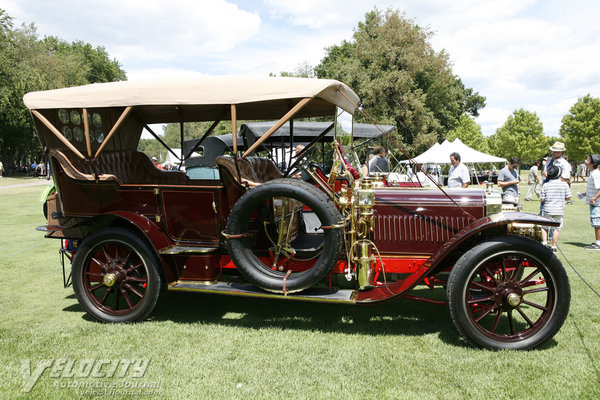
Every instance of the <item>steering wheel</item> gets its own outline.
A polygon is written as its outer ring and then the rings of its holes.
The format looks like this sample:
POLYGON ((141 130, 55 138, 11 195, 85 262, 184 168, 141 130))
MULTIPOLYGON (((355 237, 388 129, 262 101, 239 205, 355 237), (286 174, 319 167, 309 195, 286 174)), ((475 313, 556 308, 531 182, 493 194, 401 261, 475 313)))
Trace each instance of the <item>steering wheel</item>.
POLYGON ((313 146, 310 148, 306 148, 301 151, 299 155, 297 155, 295 160, 290 166, 287 170, 284 175, 284 177, 287 177, 297 170, 299 170, 298 165, 305 160, 310 159, 316 150, 317 146, 313 146))

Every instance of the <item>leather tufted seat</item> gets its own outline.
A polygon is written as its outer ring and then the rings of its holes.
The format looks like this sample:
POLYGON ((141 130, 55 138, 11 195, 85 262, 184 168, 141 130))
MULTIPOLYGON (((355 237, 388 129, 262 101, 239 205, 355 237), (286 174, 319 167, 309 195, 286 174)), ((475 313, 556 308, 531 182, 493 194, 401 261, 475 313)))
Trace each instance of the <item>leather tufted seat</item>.
POLYGON ((126 184, 151 184, 186 185, 191 183, 185 173, 180 171, 162 171, 156 168, 148 156, 144 153, 132 150, 112 151, 105 151, 94 161, 83 160, 78 157, 67 157, 66 150, 50 149, 49 154, 56 159, 69 177, 79 180, 114 180, 126 184))
MULTIPOLYGON (((273 161, 266 158, 254 157, 246 157, 248 158, 239 159, 238 162, 239 173, 242 180, 252 187, 256 186, 267 181, 283 177, 283 175, 277 168, 273 161)), ((226 169, 234 178, 238 176, 238 174, 233 157, 229 156, 221 156, 216 159, 216 164, 222 169, 226 169)))

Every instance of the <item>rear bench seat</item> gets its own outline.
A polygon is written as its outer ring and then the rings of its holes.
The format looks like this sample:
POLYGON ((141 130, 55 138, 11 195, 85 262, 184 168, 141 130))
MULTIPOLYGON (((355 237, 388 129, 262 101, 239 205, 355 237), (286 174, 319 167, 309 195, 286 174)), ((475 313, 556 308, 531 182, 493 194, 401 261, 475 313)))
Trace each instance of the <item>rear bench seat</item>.
POLYGON ((49 154, 56 159, 63 169, 66 175, 76 180, 93 180, 97 179, 102 181, 113 180, 125 184, 190 185, 191 181, 183 171, 162 171, 156 168, 148 156, 144 153, 132 150, 110 151, 103 151, 97 159, 91 162, 75 156, 67 156, 69 152, 63 149, 50 149, 49 154))

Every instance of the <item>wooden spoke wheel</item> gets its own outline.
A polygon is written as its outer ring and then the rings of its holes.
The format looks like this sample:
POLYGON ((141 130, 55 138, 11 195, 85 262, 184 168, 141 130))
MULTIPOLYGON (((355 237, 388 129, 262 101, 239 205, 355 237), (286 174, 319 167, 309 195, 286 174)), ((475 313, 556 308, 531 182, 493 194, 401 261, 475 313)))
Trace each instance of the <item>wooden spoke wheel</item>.
POLYGON ((106 322, 130 322, 145 319, 153 309, 159 297, 161 281, 155 256, 143 240, 133 232, 117 228, 109 228, 90 235, 84 240, 74 256, 72 268, 72 275, 74 290, 81 305, 88 313, 98 320, 106 322))
POLYGON ((570 298, 570 291, 568 278, 561 264, 553 254, 538 243, 521 237, 514 236, 489 240, 476 246, 462 256, 453 268, 449 278, 447 290, 448 302, 452 318, 459 332, 469 341, 478 346, 493 349, 530 349, 541 345, 553 337, 562 325, 568 313, 570 298))

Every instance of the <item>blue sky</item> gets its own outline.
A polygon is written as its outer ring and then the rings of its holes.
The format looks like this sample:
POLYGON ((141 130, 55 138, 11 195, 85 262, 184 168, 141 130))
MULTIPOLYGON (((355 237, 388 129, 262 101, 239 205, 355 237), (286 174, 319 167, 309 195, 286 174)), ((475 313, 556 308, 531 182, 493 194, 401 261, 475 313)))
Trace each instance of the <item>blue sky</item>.
POLYGON ((54 35, 69 41, 80 40, 105 47, 111 56, 119 60, 131 80, 157 76, 194 74, 213 75, 236 74, 264 76, 271 72, 291 71, 304 62, 315 66, 324 55, 326 47, 351 39, 353 30, 366 13, 376 7, 383 10, 389 7, 405 11, 407 17, 435 32, 431 42, 437 51, 444 49, 449 53, 455 73, 463 79, 464 83, 487 98, 487 105, 477 120, 485 134, 493 134, 514 110, 521 108, 536 112, 542 121, 546 135, 558 135, 561 119, 578 98, 589 93, 600 98, 600 25, 596 21, 600 13, 600 2, 577 0, 417 0, 395 1, 317 0, 260 0, 244 1, 222 0, 90 0, 86 1, 58 0, 43 3, 36 0, 4 0, 2 6, 18 23, 35 23, 41 36, 54 35))

